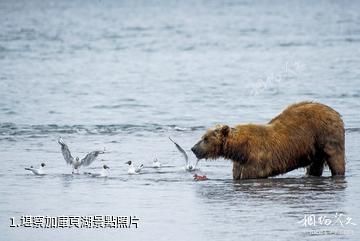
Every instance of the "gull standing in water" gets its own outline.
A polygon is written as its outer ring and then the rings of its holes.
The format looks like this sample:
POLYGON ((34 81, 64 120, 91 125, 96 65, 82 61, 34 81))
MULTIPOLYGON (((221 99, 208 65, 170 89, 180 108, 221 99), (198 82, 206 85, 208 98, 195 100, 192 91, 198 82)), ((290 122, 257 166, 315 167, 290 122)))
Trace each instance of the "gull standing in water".
POLYGON ((137 167, 134 166, 132 162, 133 161, 129 161, 124 164, 128 164, 129 165, 128 174, 138 174, 140 173, 142 168, 143 168, 143 164, 141 164, 137 167))
POLYGON ((156 157, 153 161, 152 166, 154 168, 160 168, 161 166, 161 164, 157 158, 156 157))
POLYGON ((39 168, 35 168, 32 166, 28 167, 30 168, 25 168, 25 170, 29 170, 30 171, 35 175, 45 175, 44 167, 46 166, 45 163, 41 163, 40 167, 39 168))
POLYGON ((87 172, 83 173, 86 174, 92 177, 108 177, 109 173, 108 169, 110 169, 107 165, 103 165, 103 167, 100 173, 95 173, 87 172))
POLYGON ((104 151, 93 151, 87 154, 83 159, 79 160, 79 157, 73 158, 70 151, 68 147, 64 142, 61 137, 58 139, 58 143, 62 146, 61 147, 62 154, 67 164, 68 164, 72 165, 73 169, 72 173, 74 174, 75 173, 74 170, 76 170, 76 173, 79 174, 79 168, 82 166, 88 166, 93 162, 94 162, 98 155, 104 153, 104 151))
POLYGON ((194 166, 193 166, 190 164, 188 156, 185 150, 177 143, 169 137, 168 137, 170 141, 174 144, 175 144, 175 145, 178 150, 183 156, 185 160, 185 170, 188 171, 193 171, 195 170, 197 165, 199 161, 199 159, 197 159, 197 160, 194 166))

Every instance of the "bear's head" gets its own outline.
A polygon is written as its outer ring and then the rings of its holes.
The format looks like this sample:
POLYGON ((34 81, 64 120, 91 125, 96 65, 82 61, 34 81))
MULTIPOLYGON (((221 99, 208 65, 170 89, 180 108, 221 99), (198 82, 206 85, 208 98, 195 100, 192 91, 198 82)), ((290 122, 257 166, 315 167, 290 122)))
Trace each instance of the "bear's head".
POLYGON ((198 159, 214 159, 219 157, 223 155, 223 149, 224 143, 230 131, 230 127, 226 125, 217 125, 214 129, 210 129, 202 136, 201 140, 196 143, 191 149, 192 151, 198 159))

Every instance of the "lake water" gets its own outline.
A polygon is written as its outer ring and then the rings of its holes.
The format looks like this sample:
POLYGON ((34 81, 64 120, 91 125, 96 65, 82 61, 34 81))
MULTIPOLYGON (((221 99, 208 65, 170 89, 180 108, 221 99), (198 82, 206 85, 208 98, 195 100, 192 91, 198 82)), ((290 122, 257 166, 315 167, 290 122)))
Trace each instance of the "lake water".
MULTIPOLYGON (((360 149, 360 1, 232 1, 54 1, 21 1, 1 0, 0 5, 0 153, 1 158, 0 181, 0 240, 65 240, 73 237, 77 240, 239 240, 359 240, 360 210, 360 149), (304 178, 304 168, 272 179, 232 182, 231 161, 221 160, 199 162, 201 173, 206 174, 211 180, 194 183, 191 174, 183 170, 184 161, 167 136, 171 136, 188 151, 207 128, 219 123, 231 125, 250 122, 265 123, 280 112, 289 104, 304 100, 314 100, 330 105, 342 114, 346 127, 346 178, 331 179, 328 169, 322 178, 304 178), (94 215, 135 216, 139 219, 137 228, 42 228, 10 227, 13 216, 18 224, 21 217, 27 215, 56 217, 66 215, 90 216, 94 215), (105 162, 110 168, 110 178, 90 178, 84 175, 71 175, 71 167, 66 166, 56 140, 60 136, 67 142, 74 155, 84 156, 87 152, 106 147, 107 153, 83 171, 98 171, 105 162), (125 162, 131 160, 149 167, 156 156, 166 167, 159 170, 146 167, 141 175, 128 176, 125 162), (48 175, 40 177, 27 173, 24 168, 31 165, 37 166, 45 160, 48 175), (314 226, 308 222, 314 215, 317 220, 314 226), (330 220, 331 224, 319 223, 322 219, 330 220)), ((190 159, 195 162, 195 157, 189 152, 190 159)))

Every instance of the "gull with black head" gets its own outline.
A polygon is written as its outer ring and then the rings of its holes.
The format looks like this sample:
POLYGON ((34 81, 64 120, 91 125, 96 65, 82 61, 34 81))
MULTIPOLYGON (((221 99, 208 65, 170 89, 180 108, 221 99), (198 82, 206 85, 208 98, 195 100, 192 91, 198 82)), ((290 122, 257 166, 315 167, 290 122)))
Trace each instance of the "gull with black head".
POLYGON ((61 147, 62 154, 67 164, 71 165, 73 168, 72 173, 75 174, 79 174, 79 168, 82 166, 88 166, 93 162, 95 161, 99 154, 103 154, 106 152, 102 151, 93 151, 87 154, 84 158, 80 160, 79 157, 73 158, 70 151, 68 147, 65 143, 61 137, 58 139, 58 143, 62 146, 61 147), (75 171, 76 169, 76 173, 75 171))
POLYGON ((39 168, 35 168, 32 166, 28 167, 30 168, 26 168, 24 169, 30 171, 35 175, 41 176, 46 174, 44 170, 45 165, 46 167, 45 163, 41 163, 40 167, 39 168))

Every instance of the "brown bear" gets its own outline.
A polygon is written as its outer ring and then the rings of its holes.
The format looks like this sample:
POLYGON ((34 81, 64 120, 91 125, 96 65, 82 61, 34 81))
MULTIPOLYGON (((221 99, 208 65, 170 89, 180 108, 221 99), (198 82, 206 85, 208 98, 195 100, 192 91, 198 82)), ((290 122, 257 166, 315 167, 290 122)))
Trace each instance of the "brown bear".
POLYGON ((191 149, 198 159, 213 159, 221 157, 232 160, 233 164, 233 179, 265 178, 288 172, 301 167, 307 167, 307 174, 314 176, 321 176, 325 163, 329 166, 332 176, 341 175, 345 175, 344 124, 339 113, 328 106, 319 103, 309 102, 302 102, 291 105, 265 125, 258 125, 252 124, 238 125, 232 128, 226 125, 220 125, 207 131, 202 137, 200 141, 196 144, 191 149))

